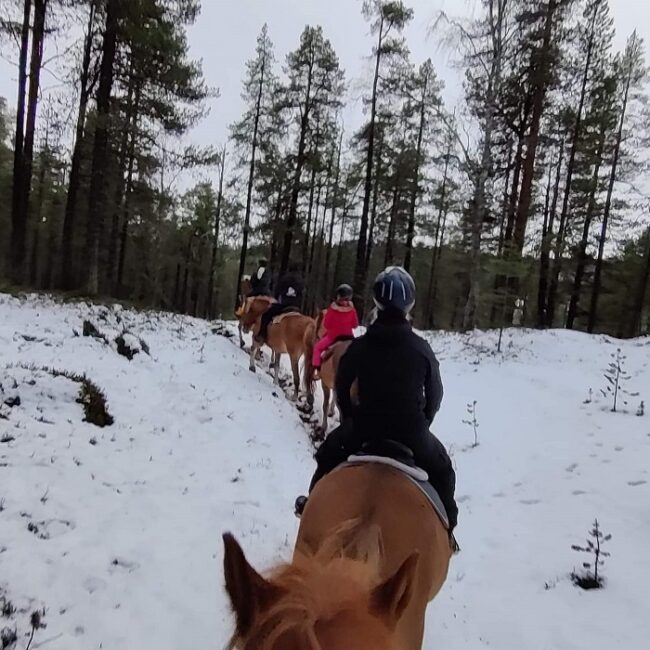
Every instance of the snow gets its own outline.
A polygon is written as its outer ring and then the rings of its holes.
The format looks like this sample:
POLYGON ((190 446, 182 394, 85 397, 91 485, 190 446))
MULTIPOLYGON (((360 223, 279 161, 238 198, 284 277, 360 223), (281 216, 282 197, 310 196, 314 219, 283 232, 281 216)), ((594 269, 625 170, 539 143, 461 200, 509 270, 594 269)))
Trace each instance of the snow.
MULTIPOLYGON (((298 522, 291 513, 295 496, 304 492, 313 468, 307 432, 295 409, 265 372, 248 373, 248 357, 206 322, 185 317, 84 304, 63 304, 36 295, 19 298, 0 296, 0 437, 14 438, 0 444, 0 594, 20 610, 0 624, 19 629, 18 649, 26 646, 31 610, 44 607, 46 628, 37 631, 32 648, 51 650, 113 649, 170 650, 185 647, 224 647, 232 624, 223 588, 221 534, 229 529, 237 535, 253 564, 262 569, 290 556, 298 522), (49 374, 44 367, 86 375, 105 392, 114 425, 102 429, 84 421, 75 380, 49 374), (146 342, 151 354, 136 354, 132 361, 116 353, 115 338, 126 330, 130 346, 146 342), (94 323, 109 342, 80 335, 85 318, 94 323), (21 405, 4 405, 18 395, 21 405)), ((650 535, 650 416, 635 417, 639 401, 650 397, 650 340, 620 341, 570 332, 506 331, 501 355, 496 353, 497 333, 425 333, 440 360, 446 396, 433 428, 451 450, 458 476, 460 554, 453 558, 447 584, 429 609, 425 648, 514 650, 646 648, 650 630, 646 596, 650 570, 645 551, 650 535), (572 585, 568 574, 588 558, 571 550, 571 544, 583 544, 594 517, 612 537, 604 570, 607 582, 604 590, 585 592, 572 585), (603 373, 618 346, 627 356, 628 390, 642 393, 628 400, 627 412, 611 413, 599 390, 606 384, 603 373), (479 446, 466 420, 466 404, 475 400, 479 446)))

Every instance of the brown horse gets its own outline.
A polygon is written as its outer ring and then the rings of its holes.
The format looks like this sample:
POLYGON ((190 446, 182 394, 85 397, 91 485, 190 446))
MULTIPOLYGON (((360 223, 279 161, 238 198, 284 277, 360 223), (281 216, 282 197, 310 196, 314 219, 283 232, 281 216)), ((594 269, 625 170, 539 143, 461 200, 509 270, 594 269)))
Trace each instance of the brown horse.
MULTIPOLYGON (((333 417, 336 404, 335 391, 335 380, 340 360, 347 350, 352 341, 339 341, 330 346, 323 359, 320 371, 320 381, 323 393, 322 416, 321 428, 323 433, 327 433, 328 417, 333 417)), ((308 334, 308 348, 305 353, 304 378, 304 384, 308 403, 312 407, 314 399, 314 388, 315 382, 312 361, 312 352, 317 339, 316 332, 319 338, 323 336, 324 332, 322 325, 323 318, 326 310, 321 310, 314 326, 308 334)))
MULTIPOLYGON (((279 365, 282 354, 288 354, 290 358, 294 383, 294 400, 298 398, 300 383, 299 362, 308 346, 307 333, 315 321, 311 318, 297 312, 289 312, 274 320, 269 326, 265 343, 273 352, 274 383, 279 384, 279 365)), ((252 331, 253 337, 250 353, 250 362, 249 369, 256 373, 255 358, 263 344, 258 337, 261 325, 261 317, 275 300, 261 296, 248 299, 241 321, 245 332, 252 331)))
POLYGON ((439 591, 446 580, 452 549, 447 531, 423 494, 399 471, 385 465, 363 464, 339 469, 324 477, 313 490, 303 514, 291 564, 278 568, 268 579, 261 576, 248 563, 240 546, 230 534, 224 535, 225 552, 224 565, 226 587, 236 618, 236 631, 229 648, 241 650, 414 650, 422 648, 426 607, 439 591))

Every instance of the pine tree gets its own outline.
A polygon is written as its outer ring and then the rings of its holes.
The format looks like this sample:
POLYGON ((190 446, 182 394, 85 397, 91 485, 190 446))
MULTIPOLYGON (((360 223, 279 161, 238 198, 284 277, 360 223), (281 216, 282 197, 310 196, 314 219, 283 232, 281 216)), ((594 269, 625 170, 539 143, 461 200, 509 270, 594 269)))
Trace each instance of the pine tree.
POLYGON ((339 61, 329 40, 324 38, 322 27, 308 27, 303 31, 298 49, 287 56, 286 73, 289 81, 280 91, 279 107, 293 124, 297 132, 297 142, 291 186, 291 192, 282 245, 280 273, 284 273, 288 266, 294 241, 299 199, 302 187, 302 175, 308 156, 308 138, 314 128, 317 116, 336 111, 340 105, 344 87, 344 75, 339 66, 339 61))
MULTIPOLYGON (((554 262, 550 283, 546 310, 548 327, 553 325, 557 300, 559 278, 561 274, 567 224, 569 216, 573 179, 576 168, 576 162, 583 133, 584 113, 586 108, 592 82, 596 77, 594 73, 600 65, 600 29, 609 19, 607 15, 607 0, 588 0, 583 11, 584 22, 580 24, 578 31, 578 52, 576 59, 581 67, 577 71, 579 82, 579 95, 574 114, 570 138, 570 145, 566 168, 566 176, 559 224, 554 254, 554 262)), ((606 28, 603 34, 605 47, 611 38, 610 28, 606 28)))
POLYGON ((643 41, 635 31, 629 39, 623 56, 616 62, 616 68, 620 81, 619 93, 621 97, 618 109, 618 126, 612 159, 606 198, 603 213, 601 230, 598 240, 598 249, 592 293, 589 312, 588 331, 593 332, 596 323, 599 297, 600 293, 604 251, 607 238, 615 184, 619 178, 620 172, 619 166, 621 158, 624 133, 626 122, 629 117, 628 110, 631 103, 636 102, 645 103, 644 88, 647 82, 647 69, 645 63, 643 41))
POLYGON ((273 96, 277 83, 273 70, 274 60, 272 43, 268 35, 268 29, 266 23, 257 39, 256 54, 255 58, 247 62, 247 72, 241 97, 246 101, 247 109, 242 117, 231 126, 231 134, 240 155, 239 165, 248 167, 248 175, 243 232, 239 263, 238 283, 245 269, 251 218, 253 192, 257 167, 257 158, 261 134, 263 139, 271 138, 271 126, 273 103, 273 96))
POLYGON ((405 270, 410 271, 416 223, 416 206, 422 192, 421 182, 424 168, 428 161, 428 153, 438 132, 435 117, 441 110, 442 102, 440 95, 442 84, 437 79, 432 62, 428 58, 410 80, 406 110, 413 115, 415 139, 414 160, 412 174, 412 185, 410 196, 408 224, 404 264, 405 270))
POLYGON ((405 27, 412 18, 413 12, 399 0, 365 0, 363 7, 363 15, 371 24, 371 31, 376 37, 376 44, 373 52, 375 61, 373 82, 370 100, 370 113, 368 127, 363 202, 357 244, 354 273, 354 288, 358 311, 362 313, 365 298, 367 274, 366 261, 368 230, 368 223, 372 190, 372 180, 374 157, 379 79, 382 69, 391 59, 403 57, 407 51, 405 41, 401 35, 405 27), (395 37, 390 33, 395 32, 395 37))

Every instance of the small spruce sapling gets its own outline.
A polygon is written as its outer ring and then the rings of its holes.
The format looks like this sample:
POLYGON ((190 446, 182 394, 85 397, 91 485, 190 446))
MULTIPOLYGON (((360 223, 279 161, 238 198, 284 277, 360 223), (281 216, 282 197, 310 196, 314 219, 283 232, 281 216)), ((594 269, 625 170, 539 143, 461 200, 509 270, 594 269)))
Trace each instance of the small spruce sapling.
POLYGON ((638 408, 636 414, 639 417, 643 417, 645 414, 645 407, 643 399, 640 403, 638 408))
MULTIPOLYGON (((621 395, 634 396, 638 396, 638 393, 631 393, 625 389, 624 385, 630 378, 624 367, 626 356, 622 354, 621 349, 617 348, 616 352, 611 354, 612 362, 611 360, 604 374, 607 383, 605 387, 601 392, 604 397, 611 397, 613 401, 611 412, 617 412, 618 401, 621 395)), ((624 406, 629 403, 623 398, 624 406)))
POLYGON ((571 547, 574 551, 587 553, 594 556, 593 562, 583 562, 583 571, 579 573, 575 571, 571 573, 571 578, 574 584, 586 590, 603 588, 604 584, 604 579, 599 573, 599 567, 604 565, 604 558, 611 555, 602 549, 603 544, 611 539, 611 534, 605 535, 601 530, 597 519, 595 519, 593 526, 589 534, 592 539, 587 539, 586 546, 574 545, 571 547))
POLYGON ((477 418, 476 409, 477 401, 475 400, 472 402, 467 404, 466 408, 468 415, 468 419, 464 419, 462 422, 467 425, 473 429, 474 438, 474 442, 471 448, 475 448, 479 445, 478 436, 478 430, 479 424, 477 418))
POLYGON ((589 388, 588 395, 588 397, 584 400, 583 404, 588 404, 592 403, 593 397, 593 393, 592 388, 589 388))

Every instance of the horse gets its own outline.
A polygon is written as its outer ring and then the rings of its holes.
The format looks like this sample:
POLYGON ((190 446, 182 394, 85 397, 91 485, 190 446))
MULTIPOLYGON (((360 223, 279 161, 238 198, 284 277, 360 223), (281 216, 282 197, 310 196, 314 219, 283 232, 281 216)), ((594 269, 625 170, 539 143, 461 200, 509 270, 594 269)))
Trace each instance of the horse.
POLYGON ((267 577, 262 577, 248 562, 240 545, 229 532, 224 535, 224 567, 225 583, 236 621, 235 633, 228 647, 232 650, 414 650, 422 648, 426 607, 444 585, 453 551, 448 532, 422 492, 397 469, 384 464, 364 463, 340 468, 325 476, 313 489, 302 516, 291 562, 277 568, 267 577))
MULTIPOLYGON (((277 322, 272 322, 269 326, 265 343, 272 351, 273 355, 272 364, 274 368, 274 384, 279 384, 279 366, 281 355, 286 353, 290 356, 294 385, 293 401, 297 400, 299 394, 300 384, 299 362, 308 347, 307 334, 314 322, 313 319, 298 312, 289 312, 280 316, 277 322)), ((250 361, 249 368, 251 372, 256 372, 255 358, 263 343, 259 341, 258 336, 261 325, 261 317, 276 300, 263 296, 248 299, 246 309, 242 316, 242 326, 245 332, 253 331, 253 340, 250 351, 250 361)))
MULTIPOLYGON (((321 431, 327 433, 328 418, 333 417, 336 404, 335 393, 335 380, 340 360, 349 347, 351 340, 341 340, 332 344, 325 354, 321 363, 320 378, 323 395, 321 431)), ((312 360, 312 352, 317 339, 323 336, 324 332, 322 323, 326 310, 320 310, 316 322, 308 335, 308 348, 305 353, 304 376, 304 385, 309 406, 313 406, 314 396, 314 376, 312 360)))
POLYGON ((246 309, 247 297, 250 293, 252 289, 251 279, 251 275, 243 275, 240 280, 239 284, 238 297, 239 306, 235 311, 235 316, 238 321, 238 328, 240 348, 244 349, 245 343, 243 338, 242 325, 242 317, 246 309))

